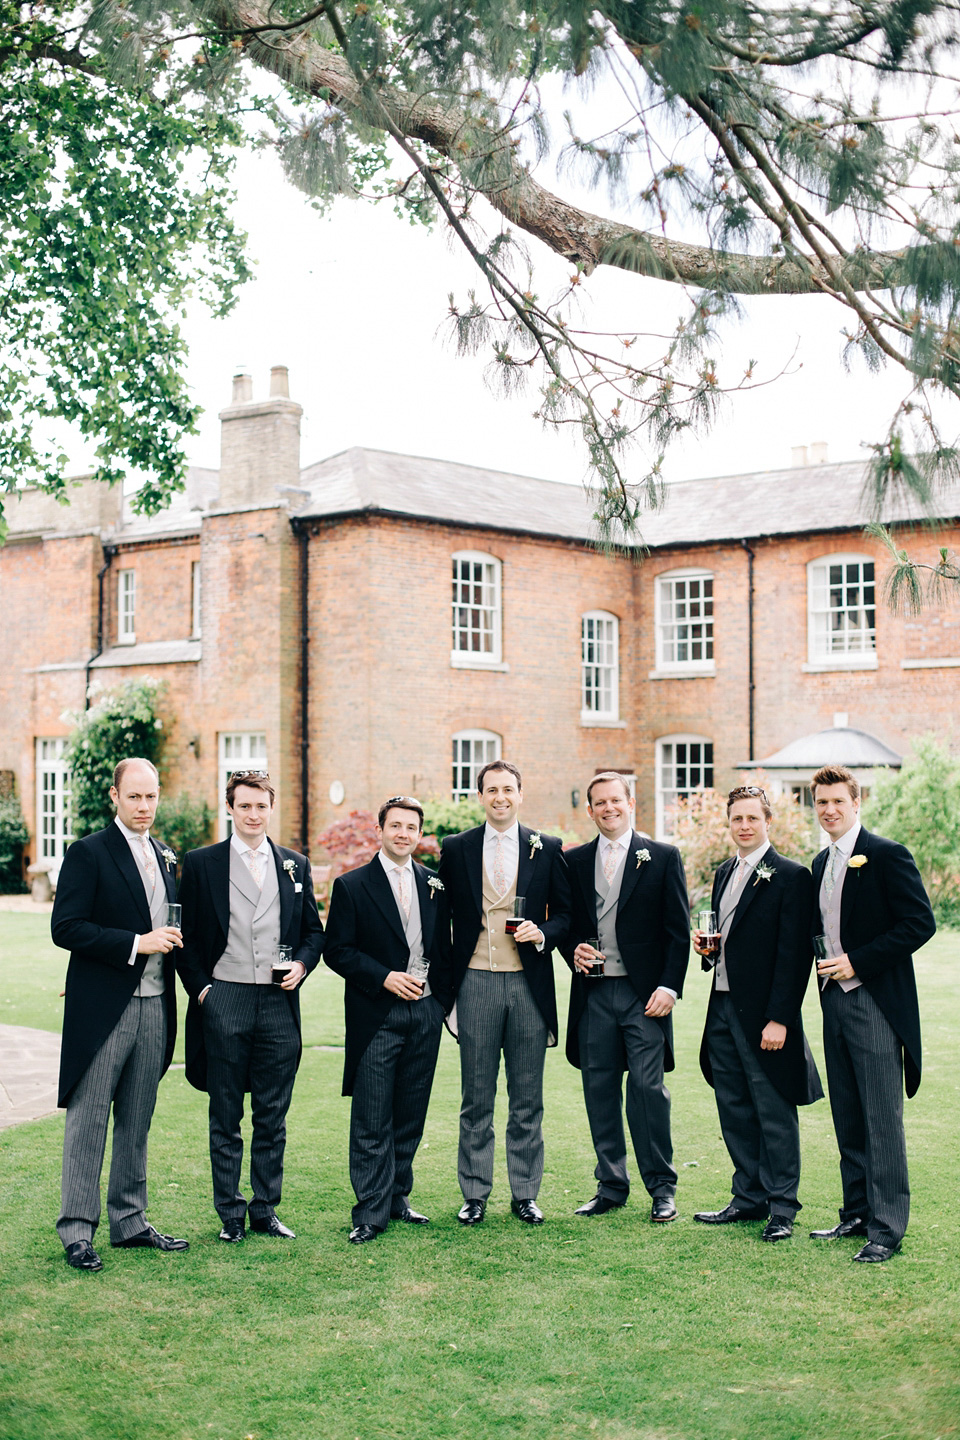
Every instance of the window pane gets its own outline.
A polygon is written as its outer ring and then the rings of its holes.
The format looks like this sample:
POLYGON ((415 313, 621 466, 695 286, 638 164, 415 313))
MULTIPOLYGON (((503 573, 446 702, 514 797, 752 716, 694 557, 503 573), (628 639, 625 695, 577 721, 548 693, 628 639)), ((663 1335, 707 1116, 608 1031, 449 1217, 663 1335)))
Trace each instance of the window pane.
POLYGON ((605 718, 618 719, 618 626, 616 618, 598 615, 584 615, 582 619, 581 712, 605 718))
POLYGON ((699 665, 713 660, 713 576, 667 578, 658 582, 660 607, 659 644, 660 663, 666 665, 699 665))
POLYGON ((658 768, 658 782, 663 835, 669 838, 674 832, 678 798, 714 786, 713 742, 691 740, 664 741, 660 743, 660 764, 658 768))
POLYGON ((496 563, 455 557, 452 563, 453 650, 462 653, 496 656, 497 612, 499 603, 496 563))
POLYGON ((835 655, 874 652, 876 643, 875 578, 873 561, 849 561, 845 562, 826 562, 811 567, 809 589, 810 629, 813 658, 825 658, 835 655))
POLYGON ((500 737, 491 732, 475 731, 454 735, 452 743, 452 794, 454 799, 471 798, 476 795, 478 773, 483 766, 500 757, 500 737))

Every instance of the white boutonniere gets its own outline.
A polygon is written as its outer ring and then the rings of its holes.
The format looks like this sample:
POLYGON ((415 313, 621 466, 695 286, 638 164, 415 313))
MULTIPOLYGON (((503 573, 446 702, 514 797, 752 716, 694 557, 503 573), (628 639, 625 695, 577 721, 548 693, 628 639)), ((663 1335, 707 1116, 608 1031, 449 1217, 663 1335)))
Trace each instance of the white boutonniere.
POLYGON ((165 867, 168 873, 172 865, 176 865, 176 856, 174 852, 168 848, 161 849, 161 856, 165 864, 165 867))
POLYGON ((773 868, 761 861, 756 867, 755 878, 753 883, 755 887, 761 880, 768 881, 774 876, 775 872, 773 868))
POLYGON ((868 863, 868 857, 861 854, 856 854, 851 856, 848 862, 848 868, 858 870, 868 863))
POLYGON ((436 892, 445 890, 442 882, 437 876, 430 876, 427 881, 430 893, 431 901, 435 898, 436 892))
POLYGON ((645 847, 634 852, 636 857, 636 868, 639 869, 642 864, 651 861, 652 858, 648 849, 645 847))
POLYGON ((535 852, 542 849, 542 839, 539 831, 532 833, 529 838, 530 850, 530 860, 534 858, 535 852))
POLYGON ((290 877, 292 881, 296 884, 295 877, 296 862, 292 859, 289 858, 283 861, 282 868, 290 877))

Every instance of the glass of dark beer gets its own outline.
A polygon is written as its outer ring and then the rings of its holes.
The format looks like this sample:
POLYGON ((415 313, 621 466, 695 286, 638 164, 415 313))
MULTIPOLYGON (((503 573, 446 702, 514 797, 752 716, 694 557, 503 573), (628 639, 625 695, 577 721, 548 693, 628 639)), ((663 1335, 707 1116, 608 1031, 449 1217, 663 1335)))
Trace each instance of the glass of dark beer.
POLYGON ((517 896, 514 901, 513 911, 512 915, 507 918, 505 924, 505 933, 511 936, 515 935, 517 930, 522 923, 525 917, 525 897, 521 896, 517 896))
POLYGON ((281 985, 288 977, 293 964, 293 947, 289 945, 279 945, 276 957, 272 965, 272 984, 281 985))
POLYGON ((700 933, 700 949, 705 958, 716 961, 719 957, 721 946, 721 936, 718 929, 716 912, 710 911, 700 911, 698 915, 697 929, 700 933))
MULTIPOLYGON (((592 962, 589 969, 585 972, 587 978, 602 978, 604 974, 604 957, 600 954, 592 962)), ((594 936, 587 939, 584 943, 591 947, 595 952, 600 952, 600 944, 599 937, 594 936)))

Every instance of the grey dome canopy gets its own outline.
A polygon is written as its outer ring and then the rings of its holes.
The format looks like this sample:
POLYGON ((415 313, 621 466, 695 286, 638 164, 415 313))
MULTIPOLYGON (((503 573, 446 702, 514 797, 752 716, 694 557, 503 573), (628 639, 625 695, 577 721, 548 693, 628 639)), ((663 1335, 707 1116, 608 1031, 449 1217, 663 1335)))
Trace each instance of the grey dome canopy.
POLYGON ((879 766, 900 769, 903 758, 876 737, 858 729, 835 726, 798 738, 766 758, 744 762, 739 769, 787 770, 816 770, 825 765, 843 765, 852 770, 868 769, 879 766))

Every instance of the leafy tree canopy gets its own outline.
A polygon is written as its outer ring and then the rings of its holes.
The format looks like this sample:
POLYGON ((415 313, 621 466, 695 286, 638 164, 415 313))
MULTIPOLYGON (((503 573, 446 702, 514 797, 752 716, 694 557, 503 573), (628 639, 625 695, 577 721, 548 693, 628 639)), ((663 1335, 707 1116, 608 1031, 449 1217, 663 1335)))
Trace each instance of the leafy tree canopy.
POLYGON ((63 458, 36 445, 36 419, 62 414, 100 441, 101 473, 112 478, 126 462, 151 474, 136 503, 149 512, 180 482, 193 412, 178 375, 183 343, 175 317, 191 285, 222 312, 247 274, 227 204, 231 149, 253 134, 278 150, 288 176, 323 205, 344 192, 392 204, 418 223, 443 218, 478 265, 477 290, 450 302, 450 325, 462 350, 488 349, 493 377, 506 390, 530 386, 544 424, 578 426, 590 457, 602 522, 630 533, 661 490, 660 460, 672 436, 709 421, 723 392, 758 381, 756 374, 725 375, 717 330, 747 296, 820 293, 839 306, 849 362, 902 367, 905 398, 873 449, 874 502, 899 485, 930 501, 936 480, 958 473, 957 453, 937 428, 937 397, 960 394, 960 125, 956 124, 957 0, 828 0, 788 5, 761 0, 491 0, 328 3, 305 0, 36 0, 32 5, 0 0, 0 194, 4 235, 0 300, 0 467, 6 489, 25 476, 61 488, 63 458), (637 304, 618 335, 588 331, 577 301, 598 265, 637 275, 637 304), (643 335, 643 277, 675 283, 682 311, 672 335, 643 335), (567 283, 549 295, 537 281, 528 236, 569 262, 567 283), (609 214, 590 212, 562 192, 572 177, 603 189, 609 214), (563 92, 579 84, 583 118, 564 113, 563 92), (590 88, 603 99, 603 119, 591 127, 590 88))

